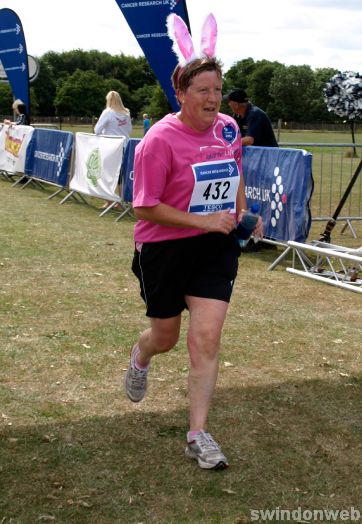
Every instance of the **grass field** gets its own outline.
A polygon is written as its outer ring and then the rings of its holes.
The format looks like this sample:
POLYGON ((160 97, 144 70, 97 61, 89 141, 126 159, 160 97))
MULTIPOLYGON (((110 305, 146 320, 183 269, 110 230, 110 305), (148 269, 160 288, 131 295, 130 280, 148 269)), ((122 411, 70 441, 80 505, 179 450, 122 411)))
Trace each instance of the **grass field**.
MULTIPOLYGON (((185 343, 187 317, 185 313, 180 341, 171 353, 153 359, 148 396, 135 406, 124 395, 122 383, 131 344, 147 325, 137 283, 131 272, 133 220, 126 218, 116 223, 112 212, 100 218, 95 199, 89 206, 71 201, 59 206, 60 199, 46 200, 52 190, 14 187, 1 177, 0 305, 0 524, 32 524, 38 522, 101 524, 172 523, 237 524, 251 522, 252 510, 271 509, 348 510, 353 507, 362 512, 362 404, 361 297, 357 294, 287 274, 288 259, 271 271, 266 270, 279 253, 270 250, 240 255, 240 269, 223 335, 220 373, 209 426, 232 464, 225 472, 204 472, 183 455, 188 414, 187 385, 188 358, 185 343)), ((333 242, 342 245, 361 245, 362 229, 357 223, 358 240, 347 232, 342 236, 339 225, 333 232, 333 242)), ((319 235, 325 224, 313 224, 311 239, 319 235)))
MULTIPOLYGON (((306 143, 310 142, 317 143, 351 143, 352 141, 351 133, 347 131, 343 133, 339 132, 317 131, 306 130, 308 131, 297 131, 282 129, 279 137, 279 141, 284 142, 293 142, 306 143)), ((93 132, 91 126, 63 126, 61 130, 75 132, 85 132, 89 133, 93 132)), ((143 135, 143 127, 140 125, 133 125, 132 138, 141 138, 143 135)), ((362 145, 362 132, 357 132, 355 135, 355 143, 362 145)))

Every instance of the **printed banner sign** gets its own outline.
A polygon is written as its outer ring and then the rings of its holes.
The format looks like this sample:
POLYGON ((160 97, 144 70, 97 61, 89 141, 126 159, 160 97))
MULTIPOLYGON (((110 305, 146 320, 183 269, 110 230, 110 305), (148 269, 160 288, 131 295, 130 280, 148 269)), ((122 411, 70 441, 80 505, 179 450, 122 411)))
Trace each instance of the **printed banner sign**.
POLYGON ((312 165, 312 155, 304 150, 281 148, 268 148, 255 146, 243 147, 242 154, 242 162, 248 207, 257 202, 260 206, 262 216, 264 224, 264 235, 268 238, 281 241, 293 240, 299 242, 306 242, 311 223, 311 215, 309 205, 313 190, 312 165))
POLYGON ((21 99, 26 106, 28 114, 30 111, 29 82, 28 57, 23 29, 20 19, 12 9, 4 8, 0 10, 0 59, 10 84, 15 99, 21 99))
POLYGON ((21 125, 13 126, 3 125, 0 131, 0 169, 9 173, 24 173, 26 155, 28 144, 34 131, 34 128, 30 126, 19 126, 21 125))
POLYGON ((74 173, 69 185, 69 189, 91 196, 113 201, 120 201, 120 197, 116 192, 122 163, 125 137, 115 136, 96 135, 84 133, 76 133, 75 144, 75 162, 74 173))
POLYGON ((172 50, 172 40, 167 36, 166 19, 169 14, 174 13, 181 17, 189 28, 190 27, 187 13, 186 0, 165 0, 143 1, 128 1, 116 0, 117 3, 143 51, 148 62, 159 82, 174 112, 179 109, 175 96, 171 81, 171 76, 173 71, 177 64, 176 56, 172 50))
POLYGON ((73 142, 73 133, 49 129, 36 128, 34 132, 27 148, 25 170, 25 174, 54 184, 63 187, 67 186, 73 142))

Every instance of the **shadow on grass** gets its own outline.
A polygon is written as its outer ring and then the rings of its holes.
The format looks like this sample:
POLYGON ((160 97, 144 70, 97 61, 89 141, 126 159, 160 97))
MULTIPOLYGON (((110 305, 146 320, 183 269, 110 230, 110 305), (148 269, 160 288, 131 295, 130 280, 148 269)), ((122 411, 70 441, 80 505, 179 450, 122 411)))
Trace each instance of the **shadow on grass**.
POLYGON ((232 523, 249 522, 251 509, 274 508, 334 509, 357 508, 361 500, 362 484, 360 470, 362 459, 362 378, 356 377, 338 381, 311 380, 298 383, 287 382, 264 387, 218 389, 211 415, 210 428, 230 459, 231 467, 223 472, 201 471, 195 463, 184 456, 187 413, 169 406, 169 410, 162 412, 143 412, 138 408, 134 412, 107 418, 97 417, 46 425, 7 427, 1 431, 1 468, 0 523, 30 523, 41 521, 92 523, 194 523, 232 523))

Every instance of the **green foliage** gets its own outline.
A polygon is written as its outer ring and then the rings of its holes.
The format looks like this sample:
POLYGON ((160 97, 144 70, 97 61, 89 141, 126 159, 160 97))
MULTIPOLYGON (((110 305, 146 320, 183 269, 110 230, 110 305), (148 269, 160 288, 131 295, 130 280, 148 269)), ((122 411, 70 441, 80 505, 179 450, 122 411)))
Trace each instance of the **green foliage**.
POLYGON ((39 113, 45 116, 60 115, 87 116, 98 116, 105 104, 105 95, 110 90, 116 90, 120 93, 124 103, 130 110, 132 115, 139 113, 152 97, 152 91, 155 87, 156 79, 148 63, 144 57, 129 57, 125 55, 113 56, 105 52, 100 52, 96 50, 86 51, 80 49, 62 53, 48 52, 40 58, 40 73, 34 85, 39 102, 39 113), (140 94, 138 90, 142 90, 147 96, 140 94), (95 89, 94 94, 91 88, 95 89))
POLYGON ((35 91, 33 86, 31 86, 30 89, 30 109, 31 113, 30 115, 30 119, 33 120, 34 115, 36 115, 38 113, 39 107, 37 95, 35 91))
MULTIPOLYGON (((254 104, 267 111, 272 120, 282 119, 286 121, 304 122, 323 121, 336 121, 335 117, 328 112, 323 99, 323 89, 327 80, 338 71, 330 68, 318 69, 314 72, 309 65, 295 66, 286 66, 276 61, 272 62, 265 60, 255 61, 249 57, 234 64, 224 76, 224 93, 234 88, 240 87, 245 89, 254 104)), ((231 112, 223 104, 222 109, 231 112)))
POLYGON ((316 86, 317 96, 314 100, 311 101, 312 109, 314 120, 318 121, 322 121, 331 122, 338 120, 338 119, 334 113, 329 112, 324 101, 323 90, 325 86, 327 81, 333 76, 338 73, 338 70, 331 68, 319 68, 314 72, 316 86))
MULTIPOLYGON (((145 111, 157 120, 172 109, 145 57, 136 57, 120 54, 115 56, 96 50, 86 51, 78 49, 61 53, 50 51, 39 58, 40 68, 38 77, 31 85, 31 115, 88 117, 99 116, 105 105, 105 96, 110 89, 119 91, 126 107, 130 109, 132 117, 139 119, 145 111)), ((245 88, 253 103, 265 110, 273 121, 280 119, 285 121, 306 122, 322 121, 326 122, 341 121, 328 111, 323 98, 323 89, 327 80, 338 71, 330 68, 323 68, 313 71, 308 65, 298 66, 287 66, 275 61, 262 60, 256 61, 249 57, 234 63, 230 69, 224 73, 223 86, 224 94, 236 87, 245 88)), ((9 86, 2 84, 0 88, 0 113, 7 116, 11 108, 12 98, 9 86)), ((230 114, 230 109, 224 101, 220 110, 230 114)))
POLYGON ((159 119, 168 113, 172 111, 172 109, 160 85, 158 83, 153 90, 151 100, 146 108, 146 112, 154 119, 159 119))
POLYGON ((145 57, 141 57, 137 58, 129 56, 121 55, 122 60, 121 65, 120 78, 126 83, 134 89, 138 89, 144 86, 154 86, 156 82, 156 78, 149 65, 145 57))
MULTIPOLYGON (((36 79, 32 85, 38 104, 38 114, 45 116, 54 116, 55 114, 54 100, 56 95, 57 83, 56 79, 60 77, 57 70, 48 59, 47 55, 45 55, 39 59, 39 73, 36 79)), ((35 114, 34 108, 32 106, 32 113, 35 114)))
POLYGON ((12 91, 9 85, 9 84, 4 83, 0 83, 0 114, 12 118, 12 111, 11 107, 13 102, 13 98, 12 91))
MULTIPOLYGON (((0 83, 0 115, 7 118, 13 119, 13 112, 12 108, 13 100, 13 94, 10 85, 7 83, 0 83)), ((32 115, 36 113, 38 106, 37 97, 33 87, 30 87, 30 100, 32 115)))
POLYGON ((256 62, 253 70, 248 77, 248 87, 247 92, 254 104, 266 111, 272 100, 270 92, 270 84, 275 72, 280 65, 280 62, 270 62, 266 60, 261 60, 263 61, 256 62))
POLYGON ((99 114, 100 110, 105 104, 104 99, 107 89, 105 82, 98 74, 92 71, 84 71, 76 70, 76 72, 63 81, 57 91, 54 103, 56 110, 57 116, 73 115, 78 114, 89 117, 99 114), (77 112, 73 113, 76 107, 77 112))
POLYGON ((270 94, 273 100, 270 104, 269 111, 272 118, 280 117, 284 120, 291 121, 309 121, 310 117, 309 108, 309 101, 313 99, 315 95, 315 84, 313 72, 310 66, 288 66, 280 65, 277 70, 277 74, 273 76, 270 86, 270 94))
POLYGON ((134 108, 131 114, 136 117, 141 118, 143 113, 149 111, 146 108, 149 101, 152 97, 152 94, 154 90, 154 86, 145 85, 133 92, 133 106, 134 108))
POLYGON ((255 61, 250 57, 237 62, 228 70, 228 71, 225 75, 224 90, 228 91, 234 88, 240 88, 247 89, 248 85, 248 77, 253 71, 255 67, 255 61))
POLYGON ((272 100, 268 107, 268 111, 273 119, 281 118, 288 121, 302 122, 325 121, 336 121, 336 117, 330 114, 326 107, 323 96, 323 89, 326 82, 337 71, 329 68, 313 71, 309 65, 295 66, 288 66, 280 65, 273 76, 270 85, 270 95, 272 100))

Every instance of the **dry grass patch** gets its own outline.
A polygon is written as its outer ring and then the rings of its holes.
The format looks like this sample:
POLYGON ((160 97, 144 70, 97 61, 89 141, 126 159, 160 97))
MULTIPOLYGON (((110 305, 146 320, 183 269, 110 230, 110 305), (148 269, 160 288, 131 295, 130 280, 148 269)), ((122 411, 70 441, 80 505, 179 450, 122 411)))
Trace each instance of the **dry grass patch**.
MULTIPOLYGON (((224 332, 218 385, 209 426, 233 464, 226 472, 204 472, 183 456, 188 410, 186 385, 188 360, 185 345, 186 312, 180 341, 173 352, 153 360, 148 398, 136 406, 125 398, 121 384, 131 344, 147 323, 137 284, 130 271, 133 222, 127 219, 114 223, 115 214, 100 218, 94 208, 70 202, 60 207, 56 199, 47 201, 47 194, 29 187, 21 190, 0 179, 1 207, 0 367, 1 371, 0 468, 0 523, 24 524, 44 521, 68 523, 248 523, 251 509, 276 508, 340 509, 360 506, 362 491, 360 468, 362 457, 361 301, 359 295, 287 274, 285 262, 269 273, 267 269, 277 255, 271 251, 241 255, 240 270, 224 332)), ((348 235, 341 237, 344 243, 359 243, 348 235)), ((338 227, 333 242, 340 243, 338 227)))

